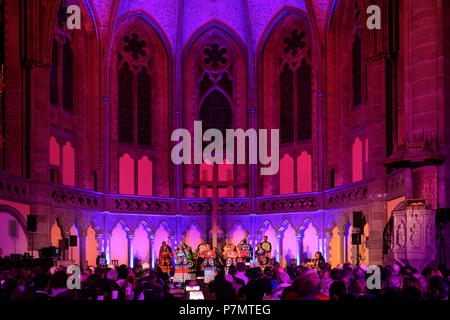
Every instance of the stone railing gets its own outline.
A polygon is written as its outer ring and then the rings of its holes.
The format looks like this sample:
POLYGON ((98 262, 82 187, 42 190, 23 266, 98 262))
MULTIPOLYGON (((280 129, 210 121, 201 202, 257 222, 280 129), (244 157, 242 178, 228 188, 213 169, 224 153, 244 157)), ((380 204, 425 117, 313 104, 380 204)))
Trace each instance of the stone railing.
POLYGON ((25 203, 29 203, 29 181, 24 178, 9 174, 3 171, 0 171, 0 197, 6 200, 15 201, 25 203))
MULTIPOLYGON (((218 198, 218 212, 222 214, 246 214, 251 213, 251 200, 247 198, 218 198)), ((212 212, 212 200, 208 198, 198 199, 192 199, 186 198, 180 200, 179 212, 186 214, 204 214, 212 212)))
POLYGON ((175 199, 171 198, 161 198, 153 197, 137 196, 115 195, 106 195, 106 210, 112 212, 138 213, 151 214, 175 214, 177 208, 175 199))
POLYGON ((324 209, 331 209, 341 207, 345 207, 364 203, 368 201, 368 184, 366 181, 362 181, 353 184, 332 189, 324 192, 324 209))
POLYGON ((316 194, 292 195, 276 196, 272 196, 260 198, 255 198, 255 209, 256 213, 265 213, 286 212, 309 211, 315 211, 321 209, 321 197, 320 193, 316 194))
POLYGON ((74 208, 87 210, 98 211, 105 211, 105 196, 101 193, 58 185, 50 184, 49 188, 50 200, 52 205, 56 207, 74 208))
MULTIPOLYGON (((59 185, 49 183, 49 205, 57 207, 96 211, 105 211, 121 213, 164 214, 170 215, 179 214, 207 214, 212 212, 212 200, 208 198, 186 198, 180 199, 143 196, 134 196, 111 194, 107 194, 59 185)), ((362 181, 353 184, 321 192, 250 198, 218 198, 218 212, 222 214, 258 214, 292 212, 316 211, 323 209, 330 209, 362 204, 368 202, 368 186, 366 181, 362 181)), ((27 179, 8 174, 0 171, 0 199, 26 203, 30 203, 29 183, 27 179)), ((390 175, 389 180, 393 189, 397 189, 400 194, 404 183, 404 177, 398 172, 398 176, 390 175)))

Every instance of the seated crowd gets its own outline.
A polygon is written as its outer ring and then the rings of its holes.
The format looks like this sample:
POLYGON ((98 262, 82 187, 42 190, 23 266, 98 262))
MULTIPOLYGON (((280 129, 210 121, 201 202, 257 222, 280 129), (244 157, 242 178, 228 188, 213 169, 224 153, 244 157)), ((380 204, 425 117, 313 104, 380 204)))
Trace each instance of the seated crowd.
MULTIPOLYGON (((349 264, 340 265, 333 269, 327 264, 323 264, 316 270, 306 265, 282 268, 276 263, 263 269, 257 267, 249 268, 243 263, 238 263, 237 266, 231 266, 226 274, 220 273, 207 285, 201 285, 205 299, 258 301, 267 300, 337 300, 341 301, 382 299, 393 300, 397 299, 414 300, 448 300, 448 269, 442 268, 436 269, 426 268, 420 273, 410 267, 401 267, 395 264, 391 266, 380 267, 381 289, 368 289, 367 280, 370 276, 365 265, 354 267, 349 264)), ((1 265, 0 270, 1 283, 0 300, 156 300, 187 299, 186 295, 179 297, 174 296, 170 275, 157 268, 153 270, 141 266, 132 269, 124 265, 113 268, 82 270, 80 277, 81 288, 70 290, 67 286, 68 276, 64 268, 47 268, 39 264, 32 268, 16 267, 1 265)), ((190 285, 198 285, 198 282, 191 281, 190 285)))

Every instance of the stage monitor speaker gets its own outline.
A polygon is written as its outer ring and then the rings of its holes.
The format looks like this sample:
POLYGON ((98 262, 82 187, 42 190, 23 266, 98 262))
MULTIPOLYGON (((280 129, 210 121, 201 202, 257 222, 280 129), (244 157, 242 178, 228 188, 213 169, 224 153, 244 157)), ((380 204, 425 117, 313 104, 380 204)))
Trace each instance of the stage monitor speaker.
POLYGON ((352 245, 360 245, 361 243, 361 234, 359 233, 352 233, 352 245))
POLYGON ((69 242, 70 247, 76 247, 77 245, 77 236, 73 235, 70 235, 69 242))
POLYGON ((37 228, 37 216, 35 215, 28 215, 27 218, 27 231, 30 232, 36 232, 37 228))
POLYGON ((364 226, 363 216, 362 211, 354 211, 353 214, 353 228, 357 228, 362 229, 364 226))

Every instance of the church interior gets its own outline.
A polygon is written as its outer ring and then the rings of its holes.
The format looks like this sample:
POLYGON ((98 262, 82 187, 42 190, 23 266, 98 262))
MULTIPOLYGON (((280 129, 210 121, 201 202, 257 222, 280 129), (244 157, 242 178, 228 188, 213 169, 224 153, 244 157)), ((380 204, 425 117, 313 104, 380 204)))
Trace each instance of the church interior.
POLYGON ((266 235, 272 246, 270 259, 283 267, 299 265, 319 252, 332 267, 348 263, 355 265, 408 264, 419 270, 428 266, 449 265, 450 151, 450 24, 450 1, 434 0, 93 0, 0 0, 0 245, 2 258, 23 259, 25 255, 37 257, 47 248, 57 248, 58 260, 86 267, 95 266, 97 257, 104 252, 108 265, 158 265, 160 248, 164 241, 174 250, 183 240, 195 249, 203 239, 221 246, 226 239, 237 245, 245 238, 255 251, 266 235), (279 129, 279 171, 273 175, 261 175, 261 163, 173 164, 171 133, 181 127, 194 133, 194 121, 202 121, 204 129, 279 129), (375 4, 381 9, 380 29, 368 29, 368 6, 375 4), (67 7, 74 5, 80 9, 80 28, 68 28, 67 7))

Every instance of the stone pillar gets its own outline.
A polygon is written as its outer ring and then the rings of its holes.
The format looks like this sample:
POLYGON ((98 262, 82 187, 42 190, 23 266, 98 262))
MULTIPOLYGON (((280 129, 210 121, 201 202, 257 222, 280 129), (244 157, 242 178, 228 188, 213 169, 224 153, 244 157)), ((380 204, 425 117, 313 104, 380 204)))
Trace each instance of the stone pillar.
POLYGON ((303 244, 304 234, 298 234, 296 235, 297 241, 297 264, 300 265, 302 261, 303 255, 303 244))
POLYGON ((107 264, 111 264, 112 259, 111 258, 111 240, 112 236, 111 234, 107 234, 105 239, 106 243, 104 244, 106 253, 107 264))
POLYGON ((326 262, 327 260, 328 264, 330 259, 329 255, 330 241, 332 237, 332 232, 329 231, 325 232, 325 234, 323 248, 323 255, 326 262))
POLYGON ((87 259, 87 233, 85 232, 83 233, 81 233, 79 237, 79 247, 80 255, 79 253, 80 261, 80 265, 82 268, 86 268, 88 266, 87 259))
POLYGON ((128 245, 128 261, 129 267, 133 268, 134 266, 134 234, 129 234, 127 235, 128 245))
POLYGON ((282 247, 282 234, 278 233, 276 236, 276 256, 275 254, 276 261, 280 263, 281 265, 281 260, 283 256, 282 247))
MULTIPOLYGON (((155 235, 149 235, 149 243, 150 261, 150 265, 153 270, 155 267, 155 260, 156 262, 155 255, 155 250, 154 245, 155 235)), ((174 248, 172 248, 172 249, 174 253, 174 248)))
POLYGON ((338 235, 339 235, 340 247, 340 262, 341 264, 345 262, 347 259, 347 245, 346 236, 345 232, 339 232, 338 235))

